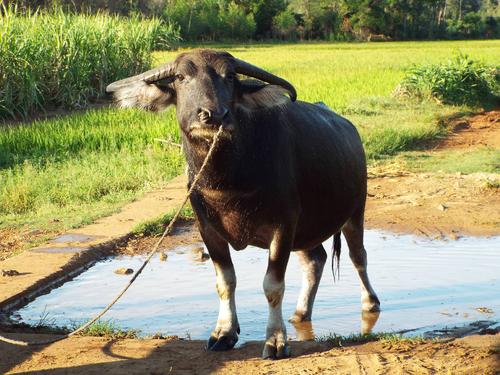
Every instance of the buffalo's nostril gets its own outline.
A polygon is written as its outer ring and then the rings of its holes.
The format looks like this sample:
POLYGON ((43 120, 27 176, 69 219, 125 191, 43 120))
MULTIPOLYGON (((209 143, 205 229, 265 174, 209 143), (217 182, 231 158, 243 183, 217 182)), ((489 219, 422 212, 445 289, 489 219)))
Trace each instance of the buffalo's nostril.
POLYGON ((198 110, 198 117, 202 123, 216 123, 218 124, 221 123, 224 119, 229 113, 229 111, 227 107, 224 106, 217 110, 211 110, 203 107, 198 110))
POLYGON ((207 122, 212 116, 212 112, 208 109, 204 108, 200 108, 198 111, 198 116, 201 122, 207 122))

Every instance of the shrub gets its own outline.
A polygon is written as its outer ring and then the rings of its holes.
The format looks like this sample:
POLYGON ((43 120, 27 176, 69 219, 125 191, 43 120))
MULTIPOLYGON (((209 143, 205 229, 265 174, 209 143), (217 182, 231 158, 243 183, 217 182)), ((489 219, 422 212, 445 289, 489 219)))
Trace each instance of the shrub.
POLYGON ((30 11, 22 13, 14 6, 3 7, 0 16, 0 54, 2 61, 0 65, 0 117, 23 117, 33 112, 53 107, 75 108, 85 106, 90 99, 102 96, 108 83, 149 68, 151 61, 151 53, 154 48, 164 48, 179 38, 175 28, 156 19, 145 19, 139 16, 127 18, 112 16, 101 12, 93 15, 65 13, 61 9, 30 11))
POLYGON ((222 40, 226 39, 237 40, 247 40, 251 38, 256 29, 256 24, 253 13, 246 13, 243 7, 232 1, 207 0, 197 1, 172 0, 163 10, 163 18, 169 22, 179 26, 183 39, 188 40, 197 41, 222 40))
POLYGON ((395 94, 421 98, 434 98, 446 103, 460 105, 464 104, 475 105, 498 99, 499 96, 500 80, 498 69, 473 60, 466 55, 460 53, 458 56, 444 64, 417 66, 410 68, 402 81, 396 90, 395 94))

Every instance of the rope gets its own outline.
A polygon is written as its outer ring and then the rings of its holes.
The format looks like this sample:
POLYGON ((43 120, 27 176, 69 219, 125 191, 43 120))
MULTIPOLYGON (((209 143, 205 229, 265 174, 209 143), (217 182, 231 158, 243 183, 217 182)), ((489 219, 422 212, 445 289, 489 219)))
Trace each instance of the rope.
POLYGON ((223 129, 221 125, 213 138, 212 143, 200 169, 196 175, 181 205, 168 225, 160 238, 156 243, 139 269, 137 270, 128 283, 114 299, 96 316, 94 318, 73 331, 60 337, 44 340, 30 342, 10 339, 0 335, 0 341, 19 346, 25 346, 44 345, 54 343, 65 339, 75 335, 85 330, 107 313, 111 308, 126 292, 138 277, 157 251, 163 240, 171 231, 189 197, 196 186, 215 149, 223 129))

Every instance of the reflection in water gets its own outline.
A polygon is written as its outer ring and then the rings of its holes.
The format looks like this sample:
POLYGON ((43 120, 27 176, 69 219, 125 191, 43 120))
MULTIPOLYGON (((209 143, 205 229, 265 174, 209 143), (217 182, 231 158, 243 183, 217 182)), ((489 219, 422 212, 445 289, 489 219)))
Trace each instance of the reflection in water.
MULTIPOLYGON (((400 236, 374 231, 365 231, 365 245, 367 249, 370 279, 381 301, 382 313, 362 313, 361 318, 361 332, 386 332, 417 329, 430 326, 451 327, 481 320, 500 321, 500 305, 498 261, 499 238, 467 238, 454 241, 431 241, 412 236, 400 236)), ((168 252, 168 260, 162 261, 156 256, 130 289, 104 318, 114 320, 119 327, 139 330, 145 335, 159 332, 170 335, 189 336, 195 339, 207 339, 214 327, 218 313, 218 298, 215 287, 215 272, 211 261, 204 262, 206 255, 198 243, 187 247, 180 247, 168 252)), ((69 326, 95 315, 108 303, 125 284, 130 276, 116 275, 113 271, 121 267, 136 269, 142 264, 143 257, 120 256, 97 264, 71 281, 32 302, 18 312, 22 321, 33 324, 39 323, 41 317, 58 325, 69 326)), ((288 334, 293 338, 303 340, 330 334, 347 335, 360 332, 360 292, 358 276, 349 259, 348 252, 344 252, 340 264, 342 275, 340 282, 333 283, 332 274, 325 269, 315 302, 312 323, 302 323, 297 327, 287 323, 288 334)), ((237 278, 236 301, 239 321, 241 328, 240 343, 264 339, 268 315, 268 304, 262 290, 262 282, 267 265, 267 251, 250 247, 244 251, 232 252, 237 278)), ((283 303, 283 316, 289 316, 294 313, 302 278, 298 258, 292 253, 286 273, 286 288, 283 303)), ((326 249, 331 247, 330 239, 324 244, 326 249)))
MULTIPOLYGON (((309 341, 314 340, 316 336, 315 337, 313 326, 314 323, 310 321, 303 322, 292 323, 295 330, 295 336, 296 340, 301 341, 309 341)), ((380 312, 369 312, 361 311, 361 328, 360 332, 363 334, 368 334, 372 332, 380 316, 380 312)))
POLYGON ((292 325, 294 326, 296 333, 296 339, 299 341, 310 341, 315 339, 312 322, 310 321, 305 321, 303 322, 293 322, 292 325))

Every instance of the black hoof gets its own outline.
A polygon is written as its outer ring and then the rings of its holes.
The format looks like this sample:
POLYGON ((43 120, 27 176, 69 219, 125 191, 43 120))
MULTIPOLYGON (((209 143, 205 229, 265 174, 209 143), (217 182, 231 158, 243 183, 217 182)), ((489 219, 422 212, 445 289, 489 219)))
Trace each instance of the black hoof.
POLYGON ((208 341, 207 346, 207 350, 212 351, 226 351, 232 349, 235 345, 237 343, 238 339, 237 337, 229 336, 221 336, 218 338, 211 336, 208 341))
POLYGON ((277 360, 281 359, 288 358, 291 356, 291 352, 290 347, 287 342, 285 345, 282 345, 278 346, 278 348, 270 344, 266 343, 264 347, 262 358, 266 360, 277 360))

